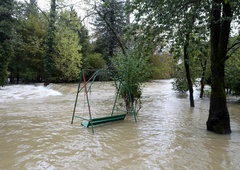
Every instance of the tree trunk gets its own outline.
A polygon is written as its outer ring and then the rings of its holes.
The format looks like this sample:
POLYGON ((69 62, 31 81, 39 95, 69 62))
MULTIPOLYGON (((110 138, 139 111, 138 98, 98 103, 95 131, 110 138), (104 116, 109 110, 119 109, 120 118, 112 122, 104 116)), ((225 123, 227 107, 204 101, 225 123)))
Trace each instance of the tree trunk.
POLYGON ((232 10, 228 0, 228 3, 223 0, 220 2, 216 0, 212 2, 212 8, 211 15, 212 13, 211 28, 211 66, 212 78, 210 103, 209 116, 207 122, 206 121, 207 126, 207 130, 209 130, 219 134, 230 134, 231 132, 230 123, 230 119, 228 110, 226 102, 226 98, 224 80, 224 69, 225 65, 228 41, 230 32, 230 26, 232 14, 232 10), (221 12, 223 16, 221 17, 221 12))
POLYGON ((188 53, 189 47, 191 31, 193 30, 194 23, 196 19, 197 11, 197 10, 199 6, 200 0, 198 0, 194 6, 189 10, 191 10, 193 15, 187 15, 186 13, 186 20, 188 21, 188 25, 186 27, 186 31, 187 31, 185 36, 184 49, 184 63, 186 74, 187 81, 188 85, 189 94, 190 104, 191 107, 195 107, 193 93, 193 85, 190 72, 190 62, 189 51, 188 53))
POLYGON ((200 94, 200 98, 203 98, 204 90, 205 82, 206 68, 207 63, 207 59, 205 59, 204 63, 202 65, 202 74, 200 84, 201 82, 200 94))
POLYGON ((190 38, 190 33, 188 33, 186 34, 186 38, 185 42, 186 40, 184 47, 184 64, 186 72, 186 75, 188 86, 189 93, 190 97, 189 95, 190 102, 190 106, 193 107, 195 106, 194 102, 193 91, 193 84, 191 79, 190 70, 189 57, 188 50, 190 38))

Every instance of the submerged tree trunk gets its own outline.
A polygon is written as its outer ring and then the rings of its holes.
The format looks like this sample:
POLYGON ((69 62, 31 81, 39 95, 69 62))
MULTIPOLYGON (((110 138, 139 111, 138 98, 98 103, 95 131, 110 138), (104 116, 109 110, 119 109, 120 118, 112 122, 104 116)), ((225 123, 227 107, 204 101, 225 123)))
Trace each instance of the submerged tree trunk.
POLYGON ((190 97, 189 96, 190 102, 190 106, 193 107, 195 106, 194 102, 193 91, 193 84, 191 79, 190 70, 189 55, 188 50, 190 38, 190 33, 187 33, 186 36, 186 41, 184 47, 184 64, 186 72, 186 76, 187 80, 189 93, 190 97))
POLYGON ((232 14, 232 10, 229 1, 222 0, 221 2, 217 0, 213 0, 212 4, 211 37, 211 66, 212 78, 210 103, 209 116, 207 122, 206 121, 207 126, 207 130, 209 130, 219 134, 231 134, 230 121, 229 114, 226 102, 226 98, 224 80, 224 69, 225 65, 228 41, 230 32, 230 26, 232 14), (223 16, 221 17, 221 12, 223 16))

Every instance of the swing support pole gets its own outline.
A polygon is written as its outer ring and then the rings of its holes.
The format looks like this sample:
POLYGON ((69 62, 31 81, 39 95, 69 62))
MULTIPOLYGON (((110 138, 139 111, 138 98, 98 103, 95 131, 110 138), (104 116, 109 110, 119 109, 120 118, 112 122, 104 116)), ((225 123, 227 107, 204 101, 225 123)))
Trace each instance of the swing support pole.
POLYGON ((82 76, 81 77, 82 73, 82 72, 81 70, 80 77, 78 86, 77 95, 76 93, 76 98, 73 111, 72 119, 71 124, 73 124, 73 122, 75 115, 76 108, 77 104, 78 96, 80 91, 80 87, 82 76))
POLYGON ((88 92, 90 88, 88 89, 87 90, 87 85, 86 78, 84 73, 84 69, 83 72, 83 76, 84 86, 86 98, 87 99, 88 109, 90 120, 90 121, 92 128, 92 132, 94 135, 94 131, 92 121, 92 117, 91 113, 90 104, 88 96, 88 92))
POLYGON ((116 85, 117 91, 114 103, 112 110, 111 116, 113 116, 113 115, 116 105, 117 100, 119 96, 120 90, 121 84, 122 86, 122 81, 123 75, 120 76, 122 76, 120 80, 119 81, 119 85, 116 84, 116 81, 117 80, 113 80, 115 81, 115 85, 116 85))

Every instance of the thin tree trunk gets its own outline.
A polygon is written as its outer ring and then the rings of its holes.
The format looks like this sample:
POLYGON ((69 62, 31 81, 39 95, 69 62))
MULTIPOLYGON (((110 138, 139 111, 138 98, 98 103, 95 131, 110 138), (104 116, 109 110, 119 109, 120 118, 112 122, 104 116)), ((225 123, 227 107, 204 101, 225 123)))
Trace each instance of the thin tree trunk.
POLYGON ((215 1, 212 2, 212 6, 211 37, 211 66, 212 78, 210 103, 209 116, 207 122, 206 121, 207 126, 207 130, 209 130, 219 134, 230 134, 231 132, 230 123, 230 119, 228 110, 226 102, 226 98, 224 80, 224 70, 227 50, 227 46, 230 32, 230 26, 232 14, 232 10, 228 0, 228 2, 222 1, 223 2, 215 1), (221 12, 223 15, 223 21, 221 21, 221 12))
POLYGON ((187 14, 186 16, 189 24, 186 28, 186 32, 187 31, 185 36, 184 51, 184 63, 186 74, 187 81, 188 85, 189 94, 190 104, 191 107, 195 107, 193 93, 193 85, 190 72, 190 59, 188 51, 190 41, 190 37, 192 29, 194 25, 195 19, 196 21, 197 10, 199 5, 198 4, 202 1, 198 0, 196 3, 196 5, 191 8, 193 15, 188 16, 187 14))
POLYGON ((200 98, 202 98, 204 93, 205 80, 206 70, 207 60, 206 58, 203 65, 202 63, 202 74, 200 84, 201 82, 200 94, 200 98))
POLYGON ((186 76, 188 84, 189 96, 190 94, 189 98, 190 96, 190 106, 193 107, 195 106, 194 102, 193 91, 193 84, 191 78, 190 70, 189 57, 188 50, 190 38, 190 33, 188 33, 187 32, 186 37, 184 48, 184 63, 186 72, 186 76))

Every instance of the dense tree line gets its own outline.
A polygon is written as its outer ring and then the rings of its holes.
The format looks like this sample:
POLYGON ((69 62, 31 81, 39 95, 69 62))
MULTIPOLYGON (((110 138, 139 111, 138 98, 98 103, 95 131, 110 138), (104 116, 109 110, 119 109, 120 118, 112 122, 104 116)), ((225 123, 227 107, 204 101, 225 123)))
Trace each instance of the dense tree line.
MULTIPOLYGON (((1 85, 5 85, 7 77, 11 83, 28 82, 41 82, 46 81, 46 84, 53 82, 66 82, 78 80, 78 76, 81 68, 95 69, 108 68, 112 68, 112 59, 120 52, 132 47, 129 46, 130 38, 126 31, 129 24, 129 17, 125 10, 125 5, 124 1, 115 0, 101 1, 94 6, 95 15, 94 16, 94 33, 91 41, 87 28, 82 23, 81 19, 78 15, 76 10, 71 6, 63 8, 57 8, 57 0, 52 0, 50 11, 41 9, 37 6, 37 0, 23 1, 25 2, 9 0, 5 1, 2 0, 1 5, 1 50, 1 85)), ((156 74, 149 75, 148 78, 169 78, 170 74, 165 74, 163 68, 159 69, 157 63, 161 64, 161 58, 158 54, 151 57, 148 61, 154 63, 152 68, 156 74), (160 62, 154 62, 153 59, 160 61, 160 62)), ((171 58, 167 57, 167 61, 171 58)))
MULTIPOLYGON (((67 82, 79 80, 80 69, 84 67, 87 68, 101 68, 105 67, 105 63, 100 53, 96 53, 91 46, 88 30, 82 25, 80 16, 78 17, 77 12, 71 7, 67 8, 57 9, 54 13, 54 20, 52 20, 52 13, 47 11, 40 10, 36 0, 22 2, 6 0, 8 1, 1 0, 0 18, 1 50, 1 69, 1 85, 5 84, 8 77, 11 83, 28 82, 42 82, 48 77, 50 82, 67 82)), ((56 3, 51 5, 56 7, 56 3)))

